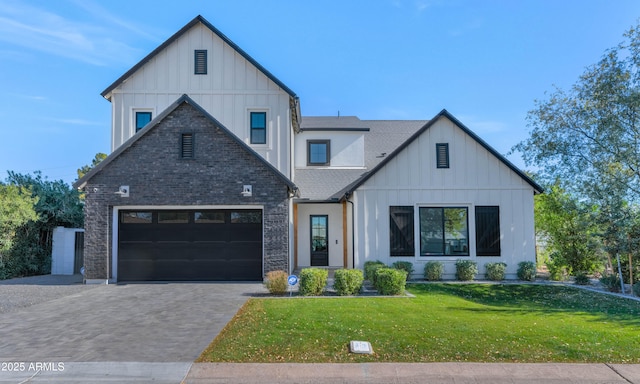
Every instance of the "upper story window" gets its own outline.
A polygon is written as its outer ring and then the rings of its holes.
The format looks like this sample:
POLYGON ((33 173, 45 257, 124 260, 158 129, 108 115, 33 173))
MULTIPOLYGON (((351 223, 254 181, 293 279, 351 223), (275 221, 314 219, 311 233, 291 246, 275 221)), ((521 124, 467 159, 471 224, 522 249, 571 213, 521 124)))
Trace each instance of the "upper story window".
POLYGON ((194 74, 199 75, 206 75, 207 73, 207 50, 195 50, 194 57, 194 74))
POLYGON ((330 140, 307 140, 307 154, 308 152, 307 164, 315 166, 324 165, 330 165, 330 140))
POLYGON ((152 112, 148 111, 136 111, 135 114, 135 128, 136 132, 137 132, 146 126, 152 119, 152 112))
POLYGON ((250 144, 266 144, 267 133, 266 130, 266 112, 250 112, 250 144))
POLYGON ((436 146, 436 153, 437 159, 436 165, 437 163, 437 168, 449 168, 449 147, 448 143, 437 143, 436 146))

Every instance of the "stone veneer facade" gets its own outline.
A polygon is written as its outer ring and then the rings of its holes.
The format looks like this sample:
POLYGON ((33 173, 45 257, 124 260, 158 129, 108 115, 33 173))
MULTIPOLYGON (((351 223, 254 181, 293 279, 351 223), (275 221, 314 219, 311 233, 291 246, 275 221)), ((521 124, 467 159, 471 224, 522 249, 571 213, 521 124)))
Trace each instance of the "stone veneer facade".
POLYGON ((114 207, 139 206, 153 206, 160 209, 164 206, 180 206, 186 209, 190 206, 238 206, 247 205, 263 207, 263 274, 275 270, 289 270, 289 188, 282 176, 277 174, 243 145, 231 138, 228 130, 219 128, 214 121, 187 102, 182 102, 156 125, 152 127, 120 154, 87 180, 85 207, 85 276, 87 280, 106 280, 114 277, 111 270, 113 253, 112 244, 114 207), (194 157, 190 159, 180 158, 182 133, 192 133, 194 137, 194 157), (122 197, 114 193, 122 184, 130 187, 130 197, 122 197), (243 197, 240 193, 244 184, 252 185, 253 191, 252 197, 243 197))

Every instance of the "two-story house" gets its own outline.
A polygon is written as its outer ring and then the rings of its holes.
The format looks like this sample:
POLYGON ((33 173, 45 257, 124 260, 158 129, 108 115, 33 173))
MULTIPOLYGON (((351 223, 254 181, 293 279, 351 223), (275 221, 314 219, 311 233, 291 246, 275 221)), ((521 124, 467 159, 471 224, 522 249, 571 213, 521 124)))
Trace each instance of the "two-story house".
POLYGON ((427 260, 445 261, 445 276, 453 276, 455 260, 466 258, 482 263, 500 261, 508 264, 508 277, 514 277, 518 262, 535 260, 533 213, 533 196, 543 189, 446 111, 424 121, 362 120, 353 116, 302 117, 296 94, 202 17, 198 16, 109 86, 102 94, 112 105, 112 154, 74 184, 85 191, 85 265, 87 282, 170 280, 261 280, 271 269, 289 271, 305 266, 361 268, 366 260, 411 261, 419 273, 427 260))

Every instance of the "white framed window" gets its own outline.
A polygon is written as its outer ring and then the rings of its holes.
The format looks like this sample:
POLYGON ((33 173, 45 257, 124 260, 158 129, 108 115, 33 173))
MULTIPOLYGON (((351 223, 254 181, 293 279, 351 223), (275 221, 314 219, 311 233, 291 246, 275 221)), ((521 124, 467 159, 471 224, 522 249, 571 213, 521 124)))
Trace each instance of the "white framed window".
POLYGON ((151 108, 131 108, 131 125, 133 133, 134 134, 144 128, 155 116, 155 110, 151 108))
POLYGON ((269 111, 265 109, 256 109, 248 109, 246 114, 247 118, 247 125, 249 141, 250 144, 256 146, 268 146, 270 133, 269 111))

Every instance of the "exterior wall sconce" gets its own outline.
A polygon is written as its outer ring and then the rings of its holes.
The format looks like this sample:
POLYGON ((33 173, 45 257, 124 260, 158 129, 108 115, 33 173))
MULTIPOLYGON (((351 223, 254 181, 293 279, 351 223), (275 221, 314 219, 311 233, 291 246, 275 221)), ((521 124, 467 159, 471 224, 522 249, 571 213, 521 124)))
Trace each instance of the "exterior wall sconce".
POLYGON ((252 185, 244 185, 241 194, 244 197, 251 197, 252 195, 252 185))
POLYGON ((118 191, 114 193, 119 195, 122 197, 129 197, 130 190, 128 185, 124 185, 120 186, 118 191))

